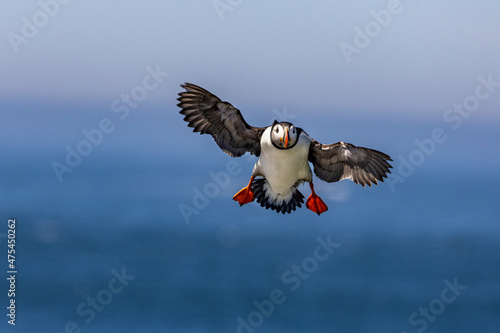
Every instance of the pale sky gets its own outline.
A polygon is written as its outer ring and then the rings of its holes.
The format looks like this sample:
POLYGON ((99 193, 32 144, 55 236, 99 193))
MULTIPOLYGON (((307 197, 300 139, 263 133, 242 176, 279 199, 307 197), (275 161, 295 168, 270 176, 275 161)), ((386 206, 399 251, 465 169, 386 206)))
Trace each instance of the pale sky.
MULTIPOLYGON (((496 0, 472 1, 389 0, 377 1, 241 1, 237 0, 205 1, 82 1, 44 0, 40 1, 8 1, 2 4, 0 36, 0 100, 38 100, 101 101, 109 103, 141 82, 146 74, 146 67, 159 68, 169 74, 158 88, 148 94, 148 102, 174 106, 180 83, 187 81, 201 85, 237 105, 265 110, 278 105, 285 105, 309 112, 322 112, 331 110, 408 115, 437 115, 474 93, 479 77, 490 75, 500 83, 500 2, 496 0), (347 57, 341 46, 348 44, 358 50, 347 57)), ((499 119, 500 91, 482 102, 479 117, 499 119)))

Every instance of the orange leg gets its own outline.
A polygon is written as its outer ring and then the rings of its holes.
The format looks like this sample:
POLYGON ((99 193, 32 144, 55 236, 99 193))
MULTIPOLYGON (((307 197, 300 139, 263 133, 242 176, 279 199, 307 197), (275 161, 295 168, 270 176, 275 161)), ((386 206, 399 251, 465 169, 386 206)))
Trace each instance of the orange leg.
POLYGON ((314 187, 312 182, 310 182, 311 194, 308 198, 306 203, 306 207, 319 215, 324 212, 328 210, 327 206, 319 196, 317 196, 314 190, 314 187))
POLYGON ((256 176, 251 176, 249 184, 234 195, 233 200, 238 201, 240 205, 241 206, 248 203, 252 202, 254 199, 254 195, 251 189, 251 185, 255 177, 256 176))

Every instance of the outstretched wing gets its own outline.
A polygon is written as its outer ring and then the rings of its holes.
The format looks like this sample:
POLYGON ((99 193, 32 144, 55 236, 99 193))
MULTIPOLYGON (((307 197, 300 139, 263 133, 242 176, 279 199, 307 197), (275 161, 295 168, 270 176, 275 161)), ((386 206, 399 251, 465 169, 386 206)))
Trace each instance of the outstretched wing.
POLYGON ((392 167, 388 162, 393 160, 387 155, 376 150, 356 146, 341 141, 330 145, 324 145, 312 139, 309 154, 309 160, 314 166, 314 172, 317 177, 327 182, 335 182, 345 179, 349 179, 362 186, 376 184, 386 178, 392 167))
POLYGON ((260 156, 260 139, 265 128, 252 127, 246 123, 239 110, 233 107, 230 103, 221 101, 219 98, 201 87, 188 83, 181 85, 186 91, 179 93, 178 106, 183 109, 179 112, 184 115, 184 120, 188 122, 188 126, 194 128, 193 132, 200 132, 200 134, 211 134, 215 141, 224 152, 233 157, 238 157, 248 152, 256 156, 260 156))

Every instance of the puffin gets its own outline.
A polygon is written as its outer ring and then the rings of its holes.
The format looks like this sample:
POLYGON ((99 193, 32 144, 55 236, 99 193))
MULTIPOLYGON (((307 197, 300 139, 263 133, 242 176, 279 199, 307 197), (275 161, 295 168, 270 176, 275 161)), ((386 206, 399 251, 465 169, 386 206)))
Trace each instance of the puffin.
POLYGON ((240 111, 228 102, 224 101, 205 89, 190 83, 180 85, 185 91, 179 92, 178 105, 181 109, 180 113, 194 132, 211 135, 219 147, 231 157, 239 157, 248 152, 259 158, 254 166, 248 185, 235 194, 233 199, 242 206, 255 200, 263 207, 285 214, 294 211, 304 203, 304 196, 298 189, 299 185, 305 182, 309 183, 311 193, 306 202, 306 208, 319 215, 328 210, 327 204, 315 193, 311 165, 312 164, 315 176, 326 182, 335 182, 348 179, 364 187, 384 181, 392 167, 388 162, 393 160, 386 154, 376 150, 357 146, 341 141, 331 144, 322 144, 312 138, 302 129, 289 122, 276 120, 268 127, 255 127, 247 124, 240 111))

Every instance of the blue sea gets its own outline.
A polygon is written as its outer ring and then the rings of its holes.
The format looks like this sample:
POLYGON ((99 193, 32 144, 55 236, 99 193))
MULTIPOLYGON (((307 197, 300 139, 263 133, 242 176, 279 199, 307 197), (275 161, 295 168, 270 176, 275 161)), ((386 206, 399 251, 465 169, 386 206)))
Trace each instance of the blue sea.
MULTIPOLYGON (((9 282, 4 278, 0 284, 1 332, 179 332, 183 333, 226 332, 500 332, 500 232, 498 124, 470 119, 460 129, 450 130, 441 120, 369 119, 364 123, 347 122, 325 129, 319 121, 302 119, 309 134, 324 142, 341 140, 382 150, 394 157, 395 174, 403 161, 419 148, 414 141, 430 138, 433 128, 444 128, 448 138, 429 154, 413 154, 413 171, 406 170, 404 181, 367 188, 345 181, 328 185, 316 179, 316 190, 330 208, 320 217, 303 207, 289 215, 276 214, 253 203, 241 207, 230 198, 248 182, 255 158, 234 159, 222 153, 210 137, 192 134, 175 110, 139 111, 121 123, 109 113, 69 114, 60 106, 35 112, 23 111, 17 115, 14 103, 9 105, 11 124, 2 123, 0 226, 0 244, 3 276, 7 276, 7 219, 16 219, 16 326, 7 323, 9 282), (59 180, 53 168, 53 161, 65 163, 68 146, 75 148, 85 138, 81 131, 94 129, 105 115, 114 121, 116 129, 104 137, 81 162, 59 180)), ((303 186, 299 189, 307 197, 310 188, 303 186)))

